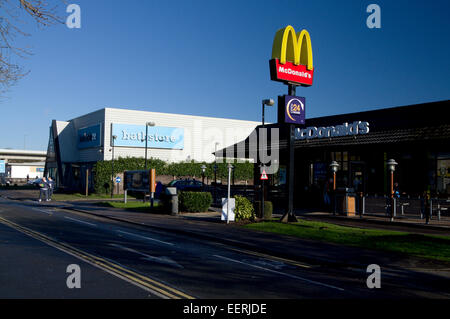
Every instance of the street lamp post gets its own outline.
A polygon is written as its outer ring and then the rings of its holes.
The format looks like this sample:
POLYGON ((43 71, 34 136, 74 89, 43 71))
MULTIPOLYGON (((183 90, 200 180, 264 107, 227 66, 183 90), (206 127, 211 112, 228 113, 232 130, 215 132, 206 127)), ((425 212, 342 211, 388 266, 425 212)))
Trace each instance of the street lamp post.
POLYGON ((336 172, 337 172, 340 165, 336 161, 332 161, 330 165, 330 168, 332 172, 333 176, 333 206, 332 211, 333 209, 333 215, 337 214, 336 213, 336 172))
POLYGON ((148 140, 148 127, 151 126, 155 126, 155 123, 153 122, 146 122, 146 126, 145 143, 145 170, 147 170, 147 156, 148 140))
MULTIPOLYGON (((273 99, 265 99, 263 100, 262 101, 262 132, 266 133, 265 132, 264 130, 265 128, 265 105, 269 106, 273 106, 275 102, 274 101, 273 99)), ((261 188, 262 194, 261 199, 262 197, 261 204, 261 210, 262 216, 260 217, 264 218, 265 210, 265 192, 264 188, 265 180, 261 180, 261 188)), ((263 158, 261 162, 261 166, 263 170, 264 173, 265 171, 265 158, 263 158)), ((260 148, 264 145, 265 146, 266 139, 259 139, 264 141, 262 146, 261 144, 260 148)), ((262 153, 264 157, 265 155, 265 150, 262 150, 262 153)))
POLYGON ((398 163, 393 159, 389 159, 386 163, 388 171, 390 172, 390 196, 389 196, 391 204, 391 221, 393 221, 394 213, 394 207, 395 203, 394 198, 394 191, 393 187, 394 183, 394 172, 398 163))
POLYGON ((390 198, 393 198, 394 192, 393 188, 394 182, 394 172, 398 163, 393 159, 389 159, 386 163, 388 170, 390 173, 390 198))
POLYGON ((205 173, 206 167, 204 164, 201 166, 202 174, 202 183, 204 186, 205 173))
POLYGON ((112 135, 112 153, 111 170, 111 198, 113 198, 114 186, 114 142, 117 137, 116 135, 112 135))
POLYGON ((214 169, 214 201, 216 204, 217 200, 217 171, 218 167, 216 163, 215 163, 213 167, 214 169))
POLYGON ((217 168, 218 170, 217 161, 217 147, 219 144, 217 141, 215 144, 215 150, 214 154, 215 156, 214 171, 214 201, 216 204, 217 200, 217 168))
POLYGON ((227 225, 229 222, 230 204, 231 191, 231 187, 230 183, 231 179, 231 171, 233 168, 233 166, 230 162, 228 165, 228 188, 227 205, 227 225))

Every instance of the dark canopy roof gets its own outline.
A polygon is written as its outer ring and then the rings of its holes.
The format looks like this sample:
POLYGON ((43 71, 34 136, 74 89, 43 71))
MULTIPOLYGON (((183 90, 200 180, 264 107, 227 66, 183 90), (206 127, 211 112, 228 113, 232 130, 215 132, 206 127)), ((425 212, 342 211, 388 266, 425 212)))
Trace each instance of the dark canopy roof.
MULTIPOLYGON (((297 127, 324 126, 333 126, 356 121, 366 121, 370 123, 370 130, 368 134, 326 138, 307 139, 295 141, 295 148, 321 147, 400 143, 411 142, 444 141, 448 142, 450 138, 450 122, 447 115, 450 105, 450 100, 436 102, 389 108, 369 111, 306 119, 306 125, 297 127)), ((226 154, 236 154, 238 147, 245 147, 246 157, 249 158, 248 146, 249 144, 249 137, 247 139, 217 152, 217 157, 226 157, 226 154)), ((281 124, 266 125, 267 128, 274 128, 278 127, 280 130, 280 141, 274 144, 273 147, 284 148, 287 146, 286 132, 286 126, 281 124)), ((255 130, 258 133, 259 125, 255 130)), ((270 141, 268 147, 270 150, 270 141)))

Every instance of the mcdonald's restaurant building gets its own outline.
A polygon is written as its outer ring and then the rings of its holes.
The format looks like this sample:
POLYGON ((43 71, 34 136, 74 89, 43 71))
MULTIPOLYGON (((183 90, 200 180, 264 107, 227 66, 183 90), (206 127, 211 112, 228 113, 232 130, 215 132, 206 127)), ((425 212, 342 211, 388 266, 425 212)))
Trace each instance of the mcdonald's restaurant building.
MULTIPOLYGON (((450 193, 450 123, 446 115, 450 105, 450 100, 437 102, 388 108, 376 110, 307 119, 304 125, 295 125, 294 158, 294 208, 317 208, 323 201, 324 188, 331 177, 330 162, 335 161, 340 165, 335 178, 337 188, 353 188, 355 192, 362 192, 367 195, 387 195, 390 188, 390 179, 386 164, 387 160, 392 158, 398 163, 394 175, 394 181, 398 183, 400 192, 412 196, 422 195, 425 190, 436 196, 447 197, 450 193)), ((275 207, 284 207, 287 196, 286 169, 288 161, 288 140, 290 132, 286 124, 279 123, 267 125, 267 151, 268 157, 275 152, 279 152, 279 168, 276 173, 268 175, 269 179, 265 182, 266 198, 274 203, 275 207), (274 143, 271 139, 271 129, 279 129, 279 141, 274 143)), ((248 137, 243 141, 218 152, 217 156, 230 157, 229 154, 237 154, 238 150, 244 148, 247 158, 252 154, 248 137)), ((258 156, 255 167, 255 185, 261 185, 260 157, 258 156)), ((259 144, 258 151, 265 147, 259 144)), ((261 125, 255 131, 260 132, 261 125)))

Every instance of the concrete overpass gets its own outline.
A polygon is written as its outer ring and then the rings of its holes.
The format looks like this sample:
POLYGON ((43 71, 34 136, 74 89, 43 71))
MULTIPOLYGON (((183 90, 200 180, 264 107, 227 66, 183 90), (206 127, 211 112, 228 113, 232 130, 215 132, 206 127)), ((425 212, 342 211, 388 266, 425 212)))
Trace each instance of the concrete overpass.
POLYGON ((5 160, 6 163, 18 163, 39 162, 45 162, 47 152, 45 151, 26 150, 8 149, 0 149, 0 160, 5 160))

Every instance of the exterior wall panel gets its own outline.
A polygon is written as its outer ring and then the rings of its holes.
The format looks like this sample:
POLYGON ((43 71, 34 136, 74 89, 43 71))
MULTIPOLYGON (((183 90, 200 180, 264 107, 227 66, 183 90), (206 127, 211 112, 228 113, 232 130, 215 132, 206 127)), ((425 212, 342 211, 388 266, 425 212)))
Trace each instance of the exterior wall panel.
MULTIPOLYGON (((109 151, 111 144, 111 123, 140 125, 138 124, 142 123, 142 131, 145 132, 145 122, 155 122, 155 126, 160 126, 184 128, 184 146, 183 150, 168 149, 148 148, 148 158, 153 157, 168 161, 174 162, 190 160, 212 162, 214 159, 215 143, 218 142, 217 149, 231 145, 237 141, 244 140, 253 130, 260 123, 249 121, 226 119, 164 113, 150 112, 107 108, 105 114, 105 134, 104 139, 105 143, 108 147, 105 153, 105 159, 110 160, 113 153, 109 151)), ((115 157, 145 157, 145 148, 115 147, 115 157)))

